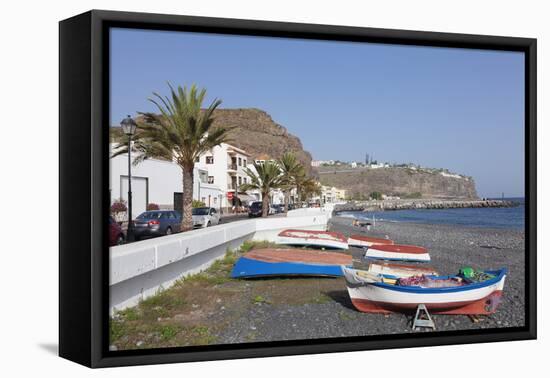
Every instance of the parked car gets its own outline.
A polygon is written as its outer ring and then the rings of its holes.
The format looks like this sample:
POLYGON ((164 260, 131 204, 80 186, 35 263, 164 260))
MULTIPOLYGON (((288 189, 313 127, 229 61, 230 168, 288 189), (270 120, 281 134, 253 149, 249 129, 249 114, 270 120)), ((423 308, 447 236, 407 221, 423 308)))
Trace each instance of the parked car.
POLYGON ((123 231, 120 225, 116 222, 112 216, 109 216, 109 228, 110 232, 109 237, 109 245, 111 246, 120 245, 124 243, 125 239, 123 231))
POLYGON ((210 226, 220 224, 220 215, 215 208, 207 207, 202 207, 200 208, 193 208, 192 212, 193 226, 195 228, 205 228, 210 226))
POLYGON ((180 227, 182 219, 181 215, 178 211, 164 210, 156 210, 152 211, 147 211, 140 214, 134 222, 134 236, 136 241, 146 237, 153 237, 172 234, 180 231, 180 227))
POLYGON ((284 204, 278 204, 271 206, 273 207, 276 214, 283 213, 284 211, 284 204))
POLYGON ((262 202, 260 201, 255 201, 250 204, 248 213, 249 217, 258 217, 262 215, 262 202))

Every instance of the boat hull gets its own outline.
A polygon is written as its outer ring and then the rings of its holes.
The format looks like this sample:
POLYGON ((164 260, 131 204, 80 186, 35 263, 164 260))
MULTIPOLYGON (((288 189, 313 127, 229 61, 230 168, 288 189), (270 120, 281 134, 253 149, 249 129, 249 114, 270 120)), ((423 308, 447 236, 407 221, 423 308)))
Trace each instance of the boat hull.
POLYGON ((350 297, 353 304, 359 311, 371 313, 414 312, 419 304, 424 304, 430 312, 437 314, 453 314, 486 315, 494 313, 500 303, 506 275, 504 270, 498 271, 498 276, 485 282, 455 287, 433 288, 423 288, 411 286, 399 286, 380 283, 368 283, 361 279, 352 268, 342 267, 350 297))
POLYGON ((311 246, 320 248, 339 249, 345 250, 349 249, 348 242, 344 235, 336 232, 300 230, 284 230, 277 236, 277 244, 297 246, 311 246))
POLYGON ((343 275, 341 266, 352 266, 352 256, 341 253, 313 250, 291 249, 263 249, 261 250, 254 250, 247 253, 236 262, 231 275, 234 278, 248 278, 257 277, 297 275, 302 276, 324 276, 339 277, 343 275))
POLYGON ((360 235, 351 235, 348 239, 348 245, 355 247, 370 247, 374 245, 390 245, 395 243, 392 240, 388 239, 377 238, 360 235))
MULTIPOLYGON (((427 309, 433 314, 448 315, 489 315, 496 312, 497 307, 501 300, 502 292, 497 290, 485 297, 478 300, 459 303, 455 302, 452 303, 426 304, 427 309)), ((401 304, 397 306, 383 302, 378 302, 356 298, 351 300, 355 308, 361 312, 370 313, 377 313, 386 314, 399 312, 400 313, 412 313, 416 311, 418 303, 401 304)))
POLYGON ((401 245, 374 245, 366 249, 365 256, 367 258, 394 261, 426 262, 430 262, 430 256, 427 250, 421 247, 401 245))

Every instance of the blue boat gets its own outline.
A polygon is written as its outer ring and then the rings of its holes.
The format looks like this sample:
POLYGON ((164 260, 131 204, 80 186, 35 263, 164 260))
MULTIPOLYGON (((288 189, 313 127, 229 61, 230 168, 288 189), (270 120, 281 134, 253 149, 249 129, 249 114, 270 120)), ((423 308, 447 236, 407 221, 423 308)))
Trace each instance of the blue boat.
POLYGON ((262 249, 250 251, 239 259, 234 266, 231 275, 232 278, 247 278, 277 276, 307 276, 338 277, 343 276, 341 265, 352 266, 352 257, 348 254, 314 250, 292 249, 262 249))

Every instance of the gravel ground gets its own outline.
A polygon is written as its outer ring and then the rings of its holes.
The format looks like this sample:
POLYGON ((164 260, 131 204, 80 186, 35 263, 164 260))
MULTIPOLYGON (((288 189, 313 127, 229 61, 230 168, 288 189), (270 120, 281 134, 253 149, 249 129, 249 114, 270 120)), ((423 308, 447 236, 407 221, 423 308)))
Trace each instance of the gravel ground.
MULTIPOLYGON (((524 233, 520 231, 486 229, 440 225, 429 225, 406 223, 377 222, 375 230, 368 231, 364 228, 351 227, 351 218, 333 217, 329 228, 347 235, 354 233, 376 236, 388 236, 398 244, 415 244, 428 248, 432 260, 431 265, 443 274, 458 272, 459 268, 466 265, 486 269, 508 268, 509 272, 505 285, 503 300, 495 315, 480 318, 478 323, 463 315, 433 315, 437 331, 523 326, 525 314, 524 275, 524 233)), ((216 343, 234 343, 368 335, 411 333, 411 317, 401 314, 369 314, 358 312, 351 303, 343 279, 326 279, 321 286, 319 279, 295 280, 296 285, 318 286, 323 299, 312 303, 285 304, 284 300, 264 301, 245 306, 246 310, 231 318, 233 322, 216 335, 216 343)), ((246 287, 257 290, 262 284, 266 299, 270 297, 269 284, 275 297, 276 280, 249 281, 246 287)), ((354 255, 354 266, 362 267, 361 249, 351 248, 347 253, 354 255)), ((228 319, 223 312, 213 317, 209 321, 228 319)), ((287 286, 292 280, 285 280, 287 286)), ((286 294, 292 297, 292 290, 286 294)))

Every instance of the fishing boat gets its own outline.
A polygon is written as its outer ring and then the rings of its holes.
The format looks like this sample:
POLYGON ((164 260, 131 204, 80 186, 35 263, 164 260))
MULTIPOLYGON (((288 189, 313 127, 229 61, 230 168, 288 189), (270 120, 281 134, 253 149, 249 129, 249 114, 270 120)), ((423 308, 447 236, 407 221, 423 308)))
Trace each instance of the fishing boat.
POLYGON ((401 264, 391 263, 383 261, 372 261, 368 266, 368 271, 375 274, 380 274, 387 278, 395 279, 402 278, 411 277, 421 275, 432 276, 436 276, 440 274, 433 268, 428 266, 423 265, 401 264))
POLYGON ((351 235, 348 239, 348 245, 356 247, 370 247, 373 245, 392 245, 394 244, 393 240, 381 238, 377 238, 363 235, 351 235))
POLYGON ((352 257, 343 253, 331 252, 316 250, 292 249, 276 249, 271 248, 263 249, 253 250, 241 256, 234 266, 231 277, 236 278, 247 278, 273 276, 329 276, 336 277, 343 276, 341 266, 352 266, 352 257))
POLYGON ((374 245, 366 249, 365 257, 374 259, 393 260, 424 262, 430 261, 430 256, 426 248, 418 246, 393 244, 391 245, 374 245))
POLYGON ((288 229, 278 233, 277 244, 304 246, 310 246, 322 248, 341 249, 348 249, 348 242, 346 237, 342 234, 338 232, 304 230, 288 229))
POLYGON ((351 300, 356 309, 362 312, 373 313, 414 312, 419 304, 424 304, 431 313, 440 314, 486 315, 494 313, 500 303, 507 271, 503 269, 483 272, 488 278, 478 282, 472 282, 460 276, 440 276, 422 277, 417 284, 406 286, 385 282, 385 276, 342 266, 342 268, 351 300))

